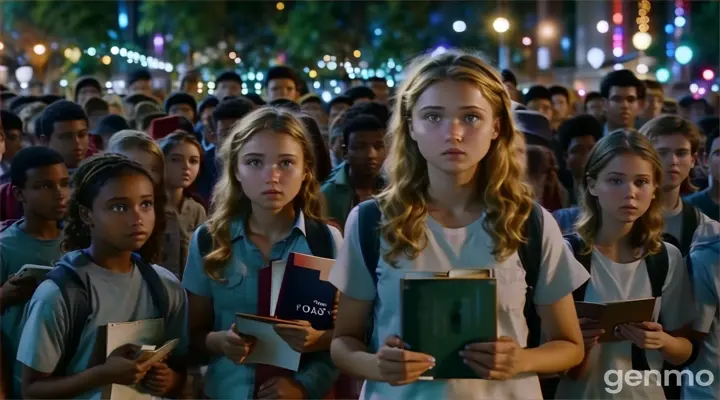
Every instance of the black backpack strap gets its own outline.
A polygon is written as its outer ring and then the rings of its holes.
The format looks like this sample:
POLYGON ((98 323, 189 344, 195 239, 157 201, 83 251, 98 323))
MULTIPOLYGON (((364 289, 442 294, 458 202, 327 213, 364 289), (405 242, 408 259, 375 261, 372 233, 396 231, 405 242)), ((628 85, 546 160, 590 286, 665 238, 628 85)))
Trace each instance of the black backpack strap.
MULTIPOLYGON (((584 241, 578 233, 572 233, 564 236, 565 240, 570 244, 575 258, 586 270, 591 275, 591 268, 592 252, 586 253, 586 245, 584 241)), ((584 301, 587 288, 590 280, 589 279, 573 292, 574 301, 584 301)))
POLYGON ((318 220, 310 218, 305 218, 306 239, 312 255, 319 257, 333 259, 335 253, 333 236, 326 224, 318 220))
POLYGON ((682 201, 682 231, 680 241, 680 246, 679 248, 683 256, 688 256, 694 234, 700 222, 699 210, 689 203, 682 201))
POLYGON ((379 226, 381 218, 381 211, 377 202, 374 198, 361 203, 358 207, 358 224, 360 244, 361 250, 366 267, 372 278, 375 285, 377 284, 377 270, 380 254, 380 237, 379 226))
MULTIPOLYGON (((669 262, 667 248, 663 242, 661 249, 657 254, 649 255, 645 258, 645 262, 647 271, 651 285, 652 297, 661 297, 663 288, 669 269, 669 262)), ((643 371, 650 369, 644 349, 638 347, 633 344, 631 348, 632 369, 636 370, 643 371)))
POLYGON ((142 260, 139 255, 133 254, 133 261, 140 272, 142 277, 148 285, 152 300, 154 305, 159 311, 163 319, 167 322, 169 315, 169 300, 167 291, 160 277, 154 267, 142 260))
POLYGON ((539 347, 541 339, 541 321, 536 309, 534 302, 534 295, 537 284, 542 257, 542 249, 544 216, 542 207, 534 202, 531 212, 525 223, 524 230, 524 234, 527 239, 526 243, 522 243, 518 249, 518 256, 525 271, 525 279, 527 288, 524 314, 528 328, 527 348, 539 347))
POLYGON ((67 335, 65 338, 63 350, 61 357, 53 373, 56 376, 69 376, 68 366, 78 350, 82 334, 87 323, 92 314, 91 292, 88 289, 84 279, 78 271, 73 268, 63 264, 59 264, 45 276, 58 286, 68 313, 67 328, 67 335))

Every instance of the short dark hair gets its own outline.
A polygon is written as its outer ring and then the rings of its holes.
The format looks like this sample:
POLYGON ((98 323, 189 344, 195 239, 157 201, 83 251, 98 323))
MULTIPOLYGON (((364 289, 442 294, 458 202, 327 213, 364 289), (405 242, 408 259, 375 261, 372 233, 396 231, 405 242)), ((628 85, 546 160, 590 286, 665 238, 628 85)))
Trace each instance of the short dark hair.
POLYGON ((258 93, 249 93, 245 95, 243 95, 243 96, 257 106, 263 106, 267 104, 258 93))
POLYGON ((213 111, 212 116, 213 123, 216 127, 219 120, 230 119, 241 119, 252 111, 254 107, 250 101, 242 98, 233 98, 222 101, 218 105, 213 111))
POLYGON ((9 102, 8 106, 8 110, 9 110, 15 113, 19 113, 22 108, 26 105, 37 102, 42 102, 42 98, 35 96, 16 96, 9 102))
POLYGON ((299 93, 300 89, 300 80, 296 72, 291 68, 284 65, 271 67, 267 72, 265 82, 265 88, 267 88, 272 80, 279 79, 288 79, 293 81, 299 93))
MULTIPOLYGON (((234 71, 225 71, 220 74, 216 79, 215 84, 216 82, 216 85, 224 81, 234 81, 240 84, 244 83, 243 82, 242 79, 239 74, 238 74, 234 71)), ((224 99, 219 99, 222 100, 224 99)))
POLYGON ((61 100, 65 100, 64 96, 49 94, 48 95, 44 95, 40 98, 42 103, 43 102, 47 105, 49 105, 61 100))
POLYGON ((357 86, 349 89, 345 92, 345 96, 349 97, 353 102, 353 103, 359 99, 363 98, 367 98, 373 101, 376 97, 374 91, 370 88, 366 86, 357 86))
POLYGON ((32 169, 44 167, 59 164, 66 165, 63 156, 58 152, 48 147, 42 146, 32 146, 20 150, 13 158, 11 163, 10 172, 11 185, 16 186, 23 189, 27 180, 27 172, 32 169))
POLYGON ((314 94, 307 94, 300 99, 300 105, 303 105, 309 103, 315 103, 324 106, 324 101, 318 95, 314 94))
POLYGON ((10 111, 6 110, 0 110, 0 121, 4 130, 6 131, 13 130, 18 130, 23 131, 23 124, 21 119, 14 113, 10 111))
POLYGON ((530 87, 524 97, 525 103, 526 105, 531 101, 538 99, 544 99, 552 102, 552 95, 549 89, 544 86, 538 85, 530 87))
POLYGON ((276 99, 270 102, 268 106, 288 109, 297 112, 301 111, 301 107, 295 102, 291 100, 282 98, 278 99, 276 99))
POLYGON ((645 85, 646 89, 658 90, 664 93, 664 89, 662 85, 662 84, 657 81, 653 80, 646 79, 642 81, 645 85))
POLYGON ((300 118, 306 130, 310 137, 313 147, 315 159, 315 178, 320 182, 324 182, 330 174, 332 167, 328 150, 317 122, 309 115, 303 113, 300 114, 300 118))
POLYGON ((134 83, 138 81, 144 80, 151 81, 152 77, 151 73, 147 68, 138 69, 133 71, 128 74, 127 81, 126 83, 128 87, 134 83))
POLYGON ((104 92, 103 91, 102 87, 99 81, 94 77, 90 76, 86 76, 80 78, 76 83, 74 89, 74 96, 73 98, 76 103, 77 101, 79 92, 86 87, 91 87, 95 89, 100 93, 104 92))
POLYGON ((113 114, 109 114, 101 118, 98 123, 95 129, 92 133, 97 135, 112 134, 116 133, 122 130, 131 129, 126 119, 122 116, 113 114))
POLYGON ((166 113, 169 113, 172 106, 179 104, 184 104, 189 105, 192 109, 194 113, 196 112, 197 104, 195 99, 190 95, 186 93, 182 92, 177 92, 170 95, 166 100, 164 107, 166 113))
POLYGON ((715 130, 707 134, 706 139, 705 150, 707 155, 709 155, 711 151, 714 140, 718 139, 720 136, 720 129, 715 129, 715 130))
POLYGON ((561 95, 565 97, 568 102, 570 101, 570 93, 567 88, 558 85, 554 85, 549 88, 551 95, 552 96, 557 95, 561 95))
POLYGON ((501 72, 502 79, 503 83, 505 82, 509 82, 513 83, 513 85, 517 86, 518 82, 516 77, 514 73, 511 71, 507 69, 503 69, 501 72))
POLYGON ((154 98, 141 93, 136 93, 131 95, 124 98, 123 101, 127 104, 133 105, 133 106, 145 101, 148 101, 155 104, 159 104, 158 103, 157 99, 154 98))
POLYGON ((612 87, 635 87, 637 92, 638 99, 643 99, 645 96, 645 84, 637 78, 633 72, 624 68, 623 70, 612 71, 603 78, 600 85, 600 91, 604 99, 608 99, 612 87))
POLYGON ((39 118, 40 122, 40 130, 35 132, 36 136, 47 137, 51 137, 53 130, 53 126, 56 122, 60 122, 82 120, 88 123, 88 118, 85 112, 81 106, 73 102, 66 100, 61 100, 50 105, 44 109, 39 118))
POLYGON ((12 99, 17 97, 17 94, 10 92, 4 91, 6 92, 0 92, 0 104, 4 104, 6 101, 9 104, 12 99))
POLYGON ((604 99, 600 92, 595 91, 587 93, 584 104, 586 109, 587 107, 588 102, 599 99, 604 100, 604 99))
POLYGON ((346 146, 349 144, 349 136, 353 133, 364 131, 375 131, 379 130, 385 132, 385 125, 372 114, 362 114, 350 119, 343 125, 343 139, 346 146))
POLYGON ((328 104, 328 109, 332 108, 335 104, 341 103, 346 105, 351 106, 353 105, 353 101, 350 97, 343 95, 333 98, 328 104))
POLYGON ((106 101, 101 98, 97 97, 92 97, 83 104, 83 108, 88 116, 92 113, 98 111, 105 112, 109 112, 109 105, 106 101))
POLYGON ((707 135, 716 130, 720 128, 720 116, 706 116, 697 120, 697 125, 700 129, 702 134, 707 135))
POLYGON ((367 83, 377 82, 386 84, 386 80, 387 79, 375 76, 367 79, 366 80, 367 83))
POLYGON ((587 114, 576 116, 567 120, 560 125, 556 134, 560 148, 559 150, 563 153, 567 152, 570 142, 575 138, 587 136, 592 136, 596 142, 599 141, 603 134, 603 126, 594 116, 587 114))
POLYGON ((216 97, 212 96, 207 96, 209 97, 204 98, 199 104, 197 108, 197 114, 200 115, 206 108, 210 107, 215 108, 220 102, 216 97))

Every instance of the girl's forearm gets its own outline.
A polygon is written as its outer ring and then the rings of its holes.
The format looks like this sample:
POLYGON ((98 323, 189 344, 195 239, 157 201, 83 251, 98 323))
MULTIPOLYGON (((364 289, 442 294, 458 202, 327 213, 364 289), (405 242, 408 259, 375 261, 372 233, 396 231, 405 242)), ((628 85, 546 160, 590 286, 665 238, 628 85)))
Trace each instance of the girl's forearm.
POLYGON ((566 371, 574 367, 582 362, 584 354, 583 345, 564 340, 555 340, 546 343, 536 348, 522 349, 524 353, 522 359, 521 372, 532 372, 540 374, 552 374, 566 371))
POLYGON ((685 337, 676 337, 668 334, 668 338, 666 343, 662 350, 663 358, 672 365, 681 365, 691 356, 693 343, 685 337))
POLYGON ((377 381, 384 381, 378 368, 375 354, 369 353, 365 344, 356 338, 347 336, 341 336, 332 339, 331 352, 332 360, 340 370, 350 375, 368 380, 377 381))

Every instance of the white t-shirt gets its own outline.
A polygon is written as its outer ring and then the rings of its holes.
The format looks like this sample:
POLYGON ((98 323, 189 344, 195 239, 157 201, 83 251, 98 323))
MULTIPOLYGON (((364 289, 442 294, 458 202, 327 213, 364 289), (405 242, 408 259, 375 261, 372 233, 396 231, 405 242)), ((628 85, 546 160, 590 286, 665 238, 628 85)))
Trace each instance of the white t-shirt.
MULTIPOLYGON (((648 373, 650 385, 629 386, 622 378, 618 384, 617 371, 625 372, 632 370, 631 350, 631 341, 597 344, 590 351, 586 375, 578 380, 566 378, 560 381, 555 398, 570 399, 622 398, 637 399, 665 399, 663 388, 659 386, 655 375, 648 373)), ((594 248, 591 261, 591 278, 585 294, 585 301, 594 302, 620 301, 652 297, 652 289, 644 259, 624 264, 612 261, 594 248)), ((669 259, 669 268, 662 292, 660 315, 660 320, 665 331, 676 330, 690 323, 695 316, 690 281, 684 261, 679 249, 665 242, 669 259)), ((650 369, 661 370, 663 359, 661 352, 656 350, 645 350, 650 369)))
MULTIPOLYGON (((375 301, 374 330, 369 351, 374 352, 387 336, 401 333, 400 280, 407 271, 447 272, 452 269, 494 269, 498 287, 498 335, 513 337, 524 348, 529 330, 524 316, 525 294, 527 289, 524 270, 516 253, 499 264, 492 255, 493 241, 482 225, 484 216, 464 228, 454 229, 445 228, 428 215, 426 222, 428 238, 427 246, 414 261, 403 257, 397 260, 397 268, 390 267, 381 257, 378 267, 378 282, 376 287, 364 262, 359 242, 358 207, 351 211, 346 223, 346 238, 330 276, 330 281, 346 296, 365 301, 375 301)), ((364 399, 542 399, 538 376, 528 372, 508 381, 476 380, 454 380, 420 381, 408 385, 395 387, 383 382, 366 381, 360 396, 364 399)), ((569 294, 588 279, 588 274, 565 245, 559 227, 549 212, 543 210, 544 218, 541 263, 534 301, 538 305, 550 305, 569 294)), ((381 255, 387 251, 388 245, 381 238, 381 255)))

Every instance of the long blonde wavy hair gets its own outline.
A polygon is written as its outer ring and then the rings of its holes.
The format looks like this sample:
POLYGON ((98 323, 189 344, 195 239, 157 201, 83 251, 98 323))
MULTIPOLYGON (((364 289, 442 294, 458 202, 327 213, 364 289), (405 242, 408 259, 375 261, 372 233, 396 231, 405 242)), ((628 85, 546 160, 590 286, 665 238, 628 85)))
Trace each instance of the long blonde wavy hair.
POLYGON ((305 218, 321 220, 323 214, 319 191, 320 185, 314 175, 315 160, 311 140, 300 119, 289 110, 280 108, 264 107, 255 110, 246 116, 232 128, 228 138, 223 142, 218 154, 222 166, 221 175, 213 190, 210 215, 206 225, 213 241, 213 250, 204 257, 204 270, 213 280, 224 281, 223 271, 232 256, 230 229, 231 223, 239 218, 247 219, 251 213, 252 207, 250 201, 245 194, 237 174, 240 153, 244 145, 256 134, 268 130, 278 134, 287 134, 299 142, 303 150, 305 180, 302 184, 299 192, 293 200, 293 206, 304 213, 305 218))
POLYGON ((653 172, 653 182, 656 186, 654 196, 648 209, 640 218, 635 221, 629 235, 629 243, 633 249, 642 249, 644 254, 657 254, 661 248, 664 222, 662 208, 662 182, 663 170, 661 162, 650 140, 645 136, 633 130, 616 130, 596 143, 588 158, 585 168, 586 173, 583 179, 583 191, 582 212, 580 218, 575 225, 575 229, 585 243, 584 254, 589 254, 592 250, 598 233, 602 225, 602 214, 601 205, 596 197, 590 193, 589 180, 597 180, 600 173, 613 159, 621 155, 636 155, 651 163, 653 172))
POLYGON ((427 163, 416 143, 410 136, 410 121, 412 110, 422 93, 433 84, 447 80, 468 82, 476 86, 492 106, 493 118, 499 121, 498 139, 493 140, 487 154, 479 163, 475 184, 486 213, 483 225, 494 241, 493 255, 497 261, 503 261, 516 251, 527 239, 523 233, 524 223, 532 210, 533 202, 530 188, 523 183, 520 166, 515 158, 512 145, 516 134, 511 113, 510 99, 497 72, 477 56, 459 51, 450 51, 438 56, 424 55, 414 60, 409 68, 406 79, 398 91, 388 133, 391 144, 386 163, 389 183, 385 190, 376 197, 385 219, 381 226, 382 234, 390 249, 383 256, 392 266, 401 255, 414 260, 427 245, 426 221, 429 197, 428 193, 429 181, 427 163))

